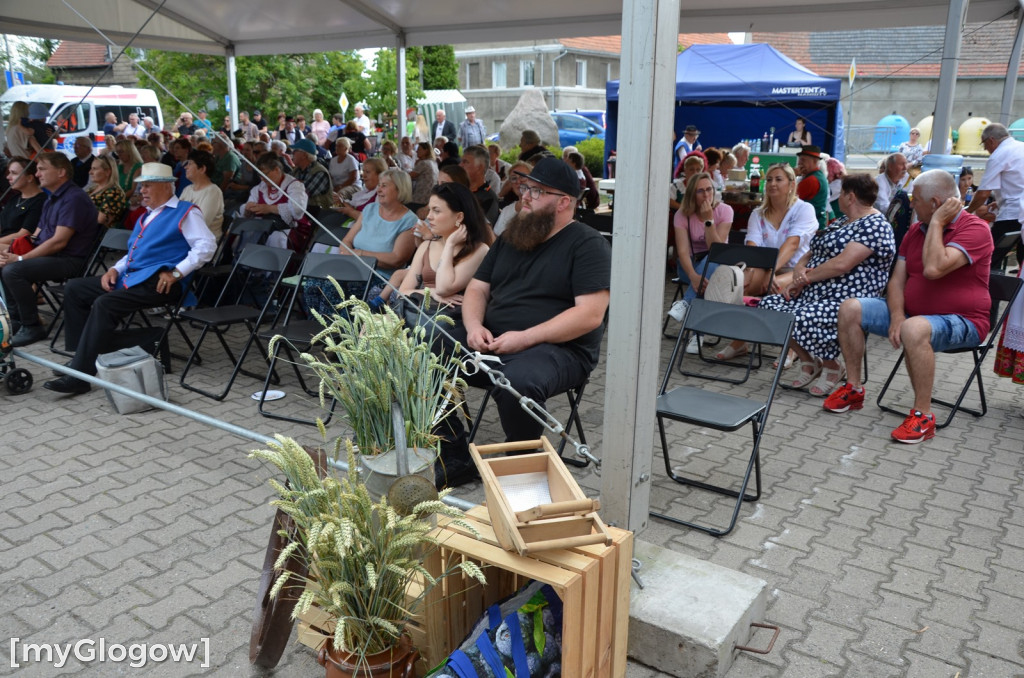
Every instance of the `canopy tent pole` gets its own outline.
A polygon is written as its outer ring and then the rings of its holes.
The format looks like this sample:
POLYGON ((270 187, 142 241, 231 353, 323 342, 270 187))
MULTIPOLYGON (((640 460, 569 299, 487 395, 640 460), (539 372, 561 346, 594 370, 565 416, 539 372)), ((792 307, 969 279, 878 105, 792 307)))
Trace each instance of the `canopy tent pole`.
POLYGON ((633 124, 619 125, 616 198, 613 227, 615 248, 612 260, 611 292, 602 451, 602 513, 611 524, 634 531, 643 530, 648 520, 653 449, 656 388, 660 370, 661 316, 664 292, 665 226, 668 222, 668 204, 663 191, 656 188, 670 186, 670 168, 663 149, 671 147, 679 21, 679 0, 624 0, 622 15, 622 79, 619 99, 633 124))
POLYGON ((950 0, 945 32, 938 90, 932 129, 931 152, 937 154, 945 154, 952 115, 953 102, 962 38, 962 31, 968 6, 968 0, 950 0))
POLYGON ((237 81, 236 62, 233 48, 228 48, 227 53, 227 68, 228 84, 229 106, 229 113, 231 120, 231 126, 233 130, 239 128, 238 112, 237 81))
POLYGON ((1010 119, 1015 95, 1015 89, 1021 59, 1022 49, 1024 45, 1024 0, 1020 0, 1020 9, 1018 16, 1014 42, 1009 57, 1007 71, 1005 77, 999 117, 999 122, 1008 127, 1011 123, 1010 119))
POLYGON ((404 135, 406 117, 405 113, 407 105, 406 70, 406 37, 403 31, 396 35, 396 70, 397 86, 396 90, 397 94, 396 115, 396 133, 398 140, 404 135))

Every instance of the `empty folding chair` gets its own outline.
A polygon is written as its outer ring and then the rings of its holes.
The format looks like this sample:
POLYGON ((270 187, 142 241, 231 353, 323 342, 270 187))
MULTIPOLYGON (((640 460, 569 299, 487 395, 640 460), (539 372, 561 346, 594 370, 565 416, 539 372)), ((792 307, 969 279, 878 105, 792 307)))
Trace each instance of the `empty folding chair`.
MULTIPOLYGON (((218 400, 224 400, 238 374, 243 371, 242 364, 253 343, 258 341, 257 330, 267 317, 292 254, 290 250, 259 245, 248 245, 242 251, 214 307, 182 311, 179 315, 180 319, 203 328, 183 368, 179 383, 185 388, 218 400), (188 383, 187 378, 197 361, 202 344, 210 332, 215 334, 233 367, 224 388, 218 392, 207 390, 188 383), (245 328, 247 336, 237 357, 229 344, 226 335, 228 331, 240 325, 245 328)), ((259 379, 264 375, 245 371, 248 376, 259 379)))
MULTIPOLYGON (((302 424, 316 424, 316 418, 298 418, 275 413, 266 409, 266 393, 272 383, 280 351, 284 350, 302 390, 311 397, 319 397, 319 389, 308 386, 295 352, 304 353, 311 350, 311 338, 324 329, 323 325, 313 318, 296 318, 300 299, 304 289, 303 281, 318 280, 325 285, 332 284, 327 280, 329 276, 342 285, 360 285, 362 290, 361 298, 365 300, 376 263, 376 258, 322 253, 309 253, 304 260, 285 315, 280 325, 259 333, 260 339, 268 344, 274 336, 280 335, 284 338, 275 344, 270 354, 270 360, 258 406, 259 413, 269 418, 284 420, 302 424)), ((330 420, 335 405, 333 398, 325 423, 330 420)))
POLYGON ((734 527, 743 501, 757 501, 761 497, 760 445, 767 426, 769 413, 784 365, 781 360, 768 383, 749 381, 750 395, 743 396, 690 385, 667 389, 679 354, 685 359, 685 345, 692 333, 704 333, 759 344, 784 348, 790 339, 795 321, 793 314, 697 299, 690 306, 675 344, 656 402, 656 415, 667 475, 676 483, 736 498, 729 523, 723 528, 700 524, 651 511, 652 516, 701 530, 715 536, 727 535, 734 527), (738 484, 718 485, 679 474, 673 468, 666 432, 666 420, 682 422, 694 426, 728 432, 735 431, 749 423, 752 431, 752 443, 744 472, 738 484), (746 492, 753 473, 754 477, 754 493, 746 492))
MULTIPOLYGON (((955 401, 949 401, 933 397, 932 401, 950 409, 946 418, 940 423, 936 422, 936 428, 940 429, 949 425, 958 411, 962 410, 978 417, 987 413, 987 405, 980 368, 1006 321, 1008 313, 1024 282, 1019 278, 993 273, 990 276, 990 293, 992 302, 990 310, 990 329, 987 337, 982 338, 978 345, 973 347, 942 351, 941 354, 971 354, 974 362, 970 375, 961 388, 955 401), (976 382, 980 401, 979 410, 962 406, 963 401, 971 387, 976 382), (1002 303, 1006 303, 1001 314, 999 310, 1002 303)), ((877 397, 877 403, 880 409, 905 416, 909 408, 900 409, 882 404, 882 400, 905 358, 902 351, 877 397)), ((936 378, 942 373, 936 369, 936 378)))
MULTIPOLYGON (((778 256, 778 248, 760 247, 722 243, 713 243, 701 269, 702 281, 709 277, 708 268, 709 264, 724 265, 735 265, 744 264, 747 268, 768 270, 770 286, 774 278, 774 271, 778 256)), ((706 378, 737 384, 744 383, 749 377, 752 369, 760 368, 762 363, 761 346, 753 346, 747 356, 745 372, 742 378, 735 378, 724 376, 700 375, 706 378)), ((698 341, 698 354, 701 360, 711 363, 727 365, 738 365, 733 361, 722 361, 704 354, 702 342, 698 341)), ((680 370, 682 371, 682 356, 680 356, 680 370)), ((696 376, 692 373, 682 372, 690 376, 696 376)), ((782 353, 784 361, 785 350, 782 353)))

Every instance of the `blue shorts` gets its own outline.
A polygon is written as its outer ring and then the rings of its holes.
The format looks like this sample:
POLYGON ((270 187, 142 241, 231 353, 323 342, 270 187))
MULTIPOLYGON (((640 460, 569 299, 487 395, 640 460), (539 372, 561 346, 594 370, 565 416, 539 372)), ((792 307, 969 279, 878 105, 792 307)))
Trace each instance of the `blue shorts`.
MULTIPOLYGON (((930 342, 933 350, 938 352, 953 349, 976 347, 981 342, 976 328, 972 323, 961 316, 953 314, 947 315, 930 315, 918 316, 926 319, 931 324, 931 335, 930 342)), ((889 309, 885 300, 878 298, 857 298, 861 306, 862 320, 861 327, 869 333, 887 337, 890 323, 889 309)))

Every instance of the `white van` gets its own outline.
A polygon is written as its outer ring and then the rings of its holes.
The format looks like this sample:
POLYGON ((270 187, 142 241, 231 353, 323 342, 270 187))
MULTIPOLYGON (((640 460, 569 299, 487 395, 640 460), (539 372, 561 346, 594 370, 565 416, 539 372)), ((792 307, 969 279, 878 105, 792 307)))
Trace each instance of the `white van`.
POLYGON ((99 150, 105 146, 105 136, 103 129, 106 114, 113 111, 119 123, 127 121, 130 113, 137 113, 140 117, 149 116, 153 118, 157 127, 163 128, 162 113, 155 92, 150 89, 136 89, 117 86, 105 87, 92 87, 64 85, 20 85, 9 88, 0 97, 0 111, 6 128, 11 107, 17 101, 46 104, 50 110, 47 122, 58 126, 57 147, 67 155, 72 156, 75 137, 88 136, 93 140, 94 149, 99 150))

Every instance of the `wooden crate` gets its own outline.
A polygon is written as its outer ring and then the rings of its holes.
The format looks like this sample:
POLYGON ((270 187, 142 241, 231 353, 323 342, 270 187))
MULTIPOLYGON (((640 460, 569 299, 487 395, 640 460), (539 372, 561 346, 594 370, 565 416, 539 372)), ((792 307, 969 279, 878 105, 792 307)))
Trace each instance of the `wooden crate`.
MULTIPOLYGON (((479 540, 466 530, 447 524, 440 526, 434 535, 443 546, 424 557, 424 567, 434 575, 462 560, 472 560, 483 569, 487 578, 486 586, 460 574, 446 578, 443 583, 427 592, 419 613, 406 628, 421 653, 420 674, 435 666, 457 649, 489 606, 514 593, 532 579, 550 584, 563 601, 562 674, 565 678, 621 678, 625 676, 629 612, 630 575, 633 545, 633 533, 615 528, 608 528, 612 543, 542 551, 526 557, 505 550, 499 545, 486 507, 477 507, 467 512, 467 519, 481 535, 479 540)), ((315 607, 298 619, 298 640, 316 650, 333 627, 330 617, 315 607)), ((412 582, 408 595, 415 597, 422 592, 422 582, 412 582)))
POLYGON ((514 593, 531 579, 550 584, 563 601, 562 658, 562 675, 568 678, 620 678, 625 675, 629 609, 629 597, 633 534, 627 531, 608 527, 612 543, 542 551, 528 556, 521 556, 504 550, 498 542, 485 507, 477 507, 467 513, 469 520, 481 535, 480 541, 466 531, 450 525, 439 528, 437 538, 442 544, 440 558, 442 567, 461 559, 473 560, 484 569, 488 583, 484 587, 470 579, 459 576, 446 578, 442 591, 429 595, 419 622, 425 633, 418 646, 432 667, 459 647, 488 606, 514 593))
POLYGON ((611 538, 605 525, 597 513, 600 503, 586 497, 546 438, 535 440, 477 446, 470 443, 470 454, 480 472, 487 499, 486 503, 496 537, 502 547, 523 556, 541 551, 602 543, 610 546, 611 538), (516 456, 504 456, 509 452, 517 452, 516 456))

